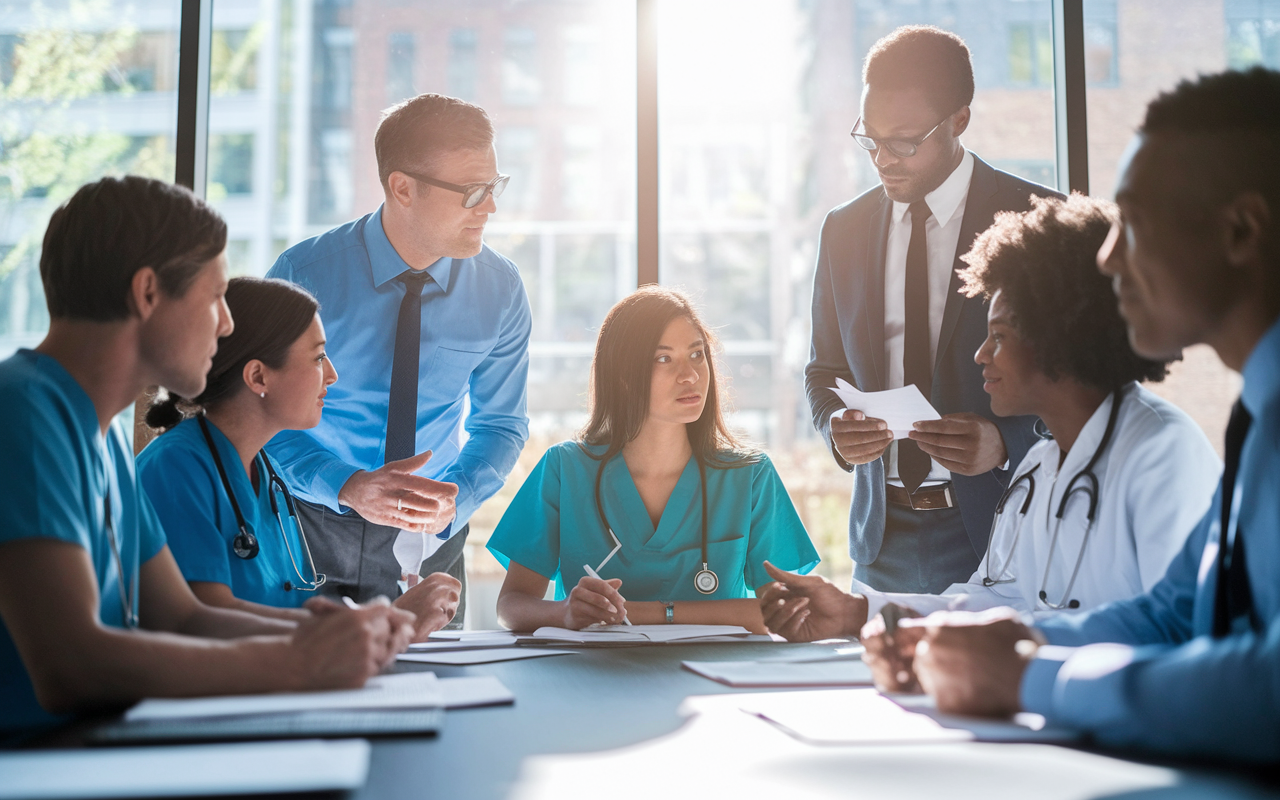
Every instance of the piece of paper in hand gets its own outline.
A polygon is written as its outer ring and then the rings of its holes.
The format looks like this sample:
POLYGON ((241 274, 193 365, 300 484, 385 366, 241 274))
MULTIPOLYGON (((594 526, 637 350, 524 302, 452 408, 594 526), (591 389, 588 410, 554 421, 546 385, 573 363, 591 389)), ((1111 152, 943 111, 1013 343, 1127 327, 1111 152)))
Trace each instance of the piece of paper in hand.
MULTIPOLYGON (((415 575, 419 573, 425 560, 437 551, 444 541, 435 535, 429 535, 419 531, 410 531, 401 529, 398 533, 393 545, 393 553, 402 571, 402 575, 415 575)), ((407 585, 402 587, 402 592, 408 589, 407 585)))
POLYGON ((836 378, 837 386, 831 389, 849 409, 862 411, 866 417, 884 420, 895 438, 905 438, 915 422, 926 420, 936 420, 941 418, 939 414, 924 397, 914 384, 900 388, 877 392, 862 392, 842 379, 836 378))

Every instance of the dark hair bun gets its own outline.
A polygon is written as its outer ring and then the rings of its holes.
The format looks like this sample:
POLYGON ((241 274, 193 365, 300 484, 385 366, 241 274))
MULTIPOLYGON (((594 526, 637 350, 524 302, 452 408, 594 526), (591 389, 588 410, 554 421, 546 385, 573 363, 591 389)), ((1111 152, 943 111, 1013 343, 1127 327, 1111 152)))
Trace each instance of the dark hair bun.
POLYGON ((148 426, 156 430, 166 431, 182 422, 185 417, 184 413, 179 407, 180 398, 162 390, 151 402, 145 416, 145 421, 148 426))

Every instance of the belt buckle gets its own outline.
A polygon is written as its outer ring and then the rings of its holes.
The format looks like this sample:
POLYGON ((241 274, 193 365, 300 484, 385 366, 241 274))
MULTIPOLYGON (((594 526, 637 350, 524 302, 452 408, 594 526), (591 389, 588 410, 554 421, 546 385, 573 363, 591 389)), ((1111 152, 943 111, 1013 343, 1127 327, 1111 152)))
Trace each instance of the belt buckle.
POLYGON ((918 511, 938 510, 952 508, 954 503, 951 493, 951 486, 949 482, 935 487, 927 487, 920 489, 915 494, 908 492, 908 498, 911 508, 918 511), (931 493, 942 492, 942 502, 938 502, 932 499, 920 498, 921 504, 917 504, 916 494, 922 494, 926 491, 931 493))

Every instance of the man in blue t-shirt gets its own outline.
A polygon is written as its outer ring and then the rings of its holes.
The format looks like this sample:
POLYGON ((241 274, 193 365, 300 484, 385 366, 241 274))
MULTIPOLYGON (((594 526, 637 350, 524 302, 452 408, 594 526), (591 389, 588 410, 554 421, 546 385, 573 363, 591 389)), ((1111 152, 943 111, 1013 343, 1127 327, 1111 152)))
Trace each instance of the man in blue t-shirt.
POLYGON ((146 178, 108 178, 81 188, 50 220, 39 264, 51 319, 48 335, 35 350, 22 350, 0 364, 0 577, 0 735, 43 727, 72 712, 121 706, 149 697, 358 687, 388 664, 410 641, 413 615, 379 602, 353 610, 320 598, 307 603, 313 616, 297 624, 202 605, 192 594, 175 563, 150 503, 136 487, 132 454, 117 417, 149 385, 160 385, 186 397, 200 393, 219 339, 234 326, 224 300, 226 225, 217 213, 185 189, 146 178))
POLYGON ((863 629, 863 640, 881 689, 897 689, 910 668, 944 712, 1004 716, 1023 709, 1043 714, 1051 723, 1081 729, 1103 744, 1239 762, 1274 763, 1280 759, 1280 500, 1274 484, 1280 468, 1280 72, 1259 68, 1200 77, 1156 98, 1121 164, 1116 200, 1123 214, 1098 256, 1101 271, 1111 276, 1135 352, 1165 359, 1192 344, 1207 343, 1244 381, 1227 429, 1223 479, 1213 503, 1163 577, 1147 594, 1085 612, 1041 618, 1031 628, 1008 612, 989 618, 953 613, 902 622, 891 636, 880 617, 863 629))

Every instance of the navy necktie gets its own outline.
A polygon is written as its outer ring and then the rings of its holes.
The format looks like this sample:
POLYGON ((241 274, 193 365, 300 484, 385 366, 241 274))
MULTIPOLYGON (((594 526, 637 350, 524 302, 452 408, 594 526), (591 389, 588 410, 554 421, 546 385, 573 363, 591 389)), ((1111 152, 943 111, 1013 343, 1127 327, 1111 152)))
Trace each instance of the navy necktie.
POLYGON ((1232 410, 1225 436, 1225 455, 1222 486, 1220 542, 1214 612, 1213 635, 1222 638, 1230 633, 1235 619, 1247 615, 1256 629, 1256 619, 1249 579, 1246 566, 1243 533, 1238 516, 1234 536, 1228 536, 1235 487, 1243 443, 1251 423, 1251 416, 1239 399, 1232 410))
MULTIPOLYGON (((926 223, 932 213, 924 199, 911 204, 909 210, 912 220, 911 236, 906 259, 904 308, 905 314, 903 360, 904 368, 904 385, 915 384, 927 401, 931 399, 931 388, 933 365, 929 319, 929 283, 926 223)), ((930 472, 931 458, 919 449, 916 442, 901 438, 898 442, 898 475, 909 492, 915 492, 930 472)))
POLYGON ((398 277, 405 287, 405 293, 400 306, 396 327, 387 422, 387 430, 384 462, 388 463, 415 456, 418 404, 419 366, 421 343, 421 322, 422 290, 429 277, 425 271, 419 272, 408 270, 398 277))

